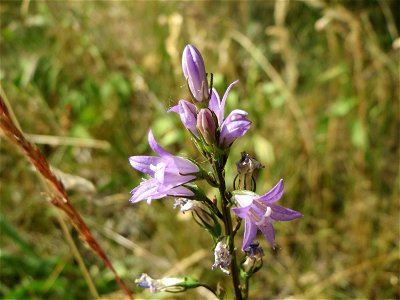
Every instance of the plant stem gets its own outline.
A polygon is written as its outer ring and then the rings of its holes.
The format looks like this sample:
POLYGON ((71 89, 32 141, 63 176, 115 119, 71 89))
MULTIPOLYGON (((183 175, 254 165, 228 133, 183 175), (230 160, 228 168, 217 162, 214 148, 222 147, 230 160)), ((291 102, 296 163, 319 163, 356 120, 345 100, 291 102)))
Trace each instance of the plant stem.
POLYGON ((248 298, 249 288, 249 283, 250 277, 248 276, 246 276, 245 281, 244 297, 246 299, 248 298))
POLYGON ((219 190, 221 198, 222 213, 224 217, 225 233, 229 238, 229 246, 231 257, 231 264, 230 266, 232 279, 235 295, 236 300, 242 300, 242 294, 240 288, 240 280, 238 274, 238 269, 237 264, 236 253, 234 243, 234 235, 231 216, 230 211, 228 207, 228 200, 226 196, 226 187, 224 173, 224 164, 220 164, 217 160, 214 165, 215 170, 217 174, 219 183, 219 190))
POLYGON ((72 253, 78 264, 84 278, 88 286, 89 290, 91 294, 94 299, 100 299, 100 297, 98 293, 94 283, 87 268, 86 267, 82 257, 79 252, 78 248, 73 240, 68 228, 64 220, 59 212, 60 211, 56 211, 56 214, 61 227, 64 233, 64 235, 70 247, 72 253))

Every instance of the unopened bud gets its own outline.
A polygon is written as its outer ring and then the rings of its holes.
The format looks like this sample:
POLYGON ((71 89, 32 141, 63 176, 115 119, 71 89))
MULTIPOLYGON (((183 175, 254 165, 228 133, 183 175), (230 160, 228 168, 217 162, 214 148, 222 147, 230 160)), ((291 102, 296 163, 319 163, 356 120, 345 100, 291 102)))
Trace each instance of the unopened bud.
POLYGON ((189 44, 184 49, 182 57, 182 67, 185 78, 186 77, 189 87, 191 93, 196 100, 200 102, 209 98, 209 94, 207 78, 204 62, 202 57, 200 53, 197 48, 189 44))
POLYGON ((206 142, 211 145, 216 143, 216 130, 217 128, 216 123, 216 119, 213 115, 210 109, 201 109, 197 117, 197 128, 198 130, 201 134, 206 142))

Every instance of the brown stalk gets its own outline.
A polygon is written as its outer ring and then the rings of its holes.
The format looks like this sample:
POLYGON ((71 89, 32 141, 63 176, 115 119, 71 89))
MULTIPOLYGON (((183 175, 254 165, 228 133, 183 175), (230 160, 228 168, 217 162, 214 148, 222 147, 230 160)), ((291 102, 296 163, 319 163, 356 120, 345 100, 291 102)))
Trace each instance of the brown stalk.
POLYGON ((0 127, 3 133, 11 143, 15 145, 34 166, 37 170, 42 178, 51 204, 63 211, 68 217, 79 233, 81 237, 94 252, 97 256, 101 258, 114 275, 118 283, 129 299, 133 299, 128 288, 119 276, 103 250, 94 238, 86 224, 71 203, 62 183, 54 174, 51 170, 49 164, 39 149, 33 144, 26 139, 13 120, 1 94, 0 97, 0 127))

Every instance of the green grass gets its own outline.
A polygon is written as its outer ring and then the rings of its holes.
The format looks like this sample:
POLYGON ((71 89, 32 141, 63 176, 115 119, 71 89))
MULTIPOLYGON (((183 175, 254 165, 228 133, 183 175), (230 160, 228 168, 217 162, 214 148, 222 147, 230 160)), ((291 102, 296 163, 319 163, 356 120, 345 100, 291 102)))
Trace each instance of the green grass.
MULTIPOLYGON (((193 275, 213 285, 220 281, 230 284, 226 276, 209 268, 213 262, 210 237, 193 222, 172 209, 172 200, 155 201, 150 207, 143 203, 132 205, 128 202, 130 190, 140 182, 140 174, 131 168, 127 159, 130 155, 151 154, 146 137, 150 126, 162 145, 173 152, 200 158, 176 115, 165 113, 166 109, 187 96, 180 63, 181 52, 185 44, 193 43, 202 51, 208 72, 214 73, 215 86, 221 95, 231 81, 240 80, 228 100, 228 109, 240 108, 248 111, 253 124, 250 132, 233 146, 227 174, 230 184, 235 176, 234 165, 243 150, 251 153, 266 166, 257 180, 258 193, 264 192, 281 178, 285 179, 286 192, 281 204, 303 212, 304 218, 294 222, 276 224, 279 253, 274 253, 260 236, 261 245, 266 249, 265 263, 249 290, 251 298, 399 298, 399 139, 399 50, 392 47, 400 24, 397 1, 319 1, 290 2, 287 8, 274 1, 224 2, 93 2, 1 1, 0 72, 1 84, 25 133, 58 136, 57 145, 39 144, 51 164, 64 172, 87 179, 95 185, 97 191, 91 192, 86 183, 71 186, 69 190, 72 201, 132 291, 144 297, 152 297, 136 288, 134 280, 142 271, 159 278, 171 269, 172 275, 193 275), (110 148, 89 148, 82 139, 82 146, 63 145, 64 137, 108 141, 110 148), (204 249, 208 254, 196 257, 184 270, 174 269, 184 258, 204 249)), ((7 299, 42 298, 78 299, 91 296, 56 219, 54 209, 48 203, 36 174, 14 147, 2 139, 1 146, 0 296, 7 299)), ((100 294, 107 298, 119 290, 111 274, 71 230, 100 294)), ((191 298, 202 298, 198 292, 190 291, 191 298)))

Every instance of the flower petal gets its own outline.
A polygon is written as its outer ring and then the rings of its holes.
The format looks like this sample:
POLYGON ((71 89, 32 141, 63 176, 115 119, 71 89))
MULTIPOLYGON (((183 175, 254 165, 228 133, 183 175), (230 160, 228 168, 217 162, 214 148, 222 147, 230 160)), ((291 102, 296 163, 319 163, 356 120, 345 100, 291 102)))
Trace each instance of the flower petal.
POLYGON ((244 219, 246 218, 248 211, 249 210, 251 206, 247 206, 247 207, 236 208, 232 208, 233 212, 241 218, 244 219))
MULTIPOLYGON (((222 112, 222 118, 223 120, 224 114, 224 110, 226 101, 231 88, 236 84, 240 81, 239 80, 235 80, 237 81, 232 82, 228 87, 225 93, 224 94, 224 95, 221 102, 220 108, 222 112)), ((222 122, 222 120, 220 121, 222 122)))
POLYGON ((218 121, 218 124, 221 126, 224 120, 224 112, 226 100, 230 90, 239 80, 235 81, 229 85, 223 97, 221 103, 220 98, 218 92, 213 87, 211 98, 208 107, 210 109, 214 112, 217 117, 218 121))
POLYGON ((234 197, 234 198, 241 208, 242 207, 246 207, 252 204, 256 194, 236 194, 234 197))
POLYGON ((253 242, 256 237, 257 231, 257 226, 249 219, 251 218, 246 218, 245 221, 245 226, 243 242, 242 248, 243 252, 246 248, 248 248, 251 243, 253 242))
POLYGON ((188 176, 184 176, 178 175, 174 173, 170 173, 166 172, 168 173, 162 174, 164 175, 159 177, 161 178, 162 176, 162 181, 160 181, 160 184, 158 188, 158 192, 162 193, 166 193, 171 189, 183 184, 187 183, 195 179, 197 177, 192 175, 188 176))
POLYGON ((182 175, 188 174, 195 173, 199 172, 199 169, 196 164, 192 163, 190 160, 180 157, 174 156, 168 166, 170 168, 172 163, 176 166, 178 173, 180 173, 182 175))
POLYGON ((243 136, 247 131, 250 128, 251 122, 246 118, 247 112, 241 110, 235 109, 237 110, 232 111, 224 121, 221 126, 219 143, 221 147, 225 148, 230 146, 237 138, 243 136))
POLYGON ((198 136, 196 125, 197 123, 197 109, 195 105, 185 100, 180 100, 178 104, 178 105, 175 106, 168 110, 168 112, 173 112, 178 113, 184 126, 196 136, 198 136))
POLYGON ((190 190, 187 188, 183 186, 178 186, 176 187, 171 189, 167 192, 167 196, 180 197, 184 197, 184 196, 188 197, 190 196, 194 196, 194 193, 190 190))
POLYGON ((275 232, 273 227, 271 223, 267 222, 265 222, 260 226, 258 227, 270 244, 274 247, 275 245, 275 232))
POLYGON ((130 198, 130 202, 135 203, 145 200, 147 200, 149 204, 152 199, 158 199, 162 198, 166 196, 166 194, 161 194, 157 191, 158 185, 158 183, 156 179, 150 179, 143 182, 137 187, 131 191, 132 197, 130 198))
POLYGON ((151 149, 161 157, 169 157, 174 156, 168 152, 157 143, 152 132, 152 130, 150 130, 148 136, 148 141, 151 148, 151 149))
POLYGON ((208 108, 214 112, 217 117, 218 121, 218 124, 221 125, 223 121, 224 117, 224 110, 221 106, 220 98, 215 88, 213 88, 212 91, 211 97, 209 103, 208 108))
POLYGON ((153 156, 131 156, 130 158, 129 156, 129 161, 132 167, 138 170, 143 173, 145 173, 153 177, 154 175, 154 170, 152 170, 150 166, 152 165, 154 166, 161 162, 162 160, 161 158, 153 156))
POLYGON ((283 207, 272 204, 268 205, 271 207, 272 211, 271 216, 270 216, 273 220, 280 221, 289 221, 298 218, 302 216, 302 214, 294 210, 292 210, 288 208, 283 207))
POLYGON ((269 191, 269 192, 264 195, 257 198, 254 200, 259 200, 263 202, 273 203, 274 202, 278 201, 282 196, 284 192, 284 184, 283 179, 279 179, 281 180, 276 184, 276 186, 269 191))

